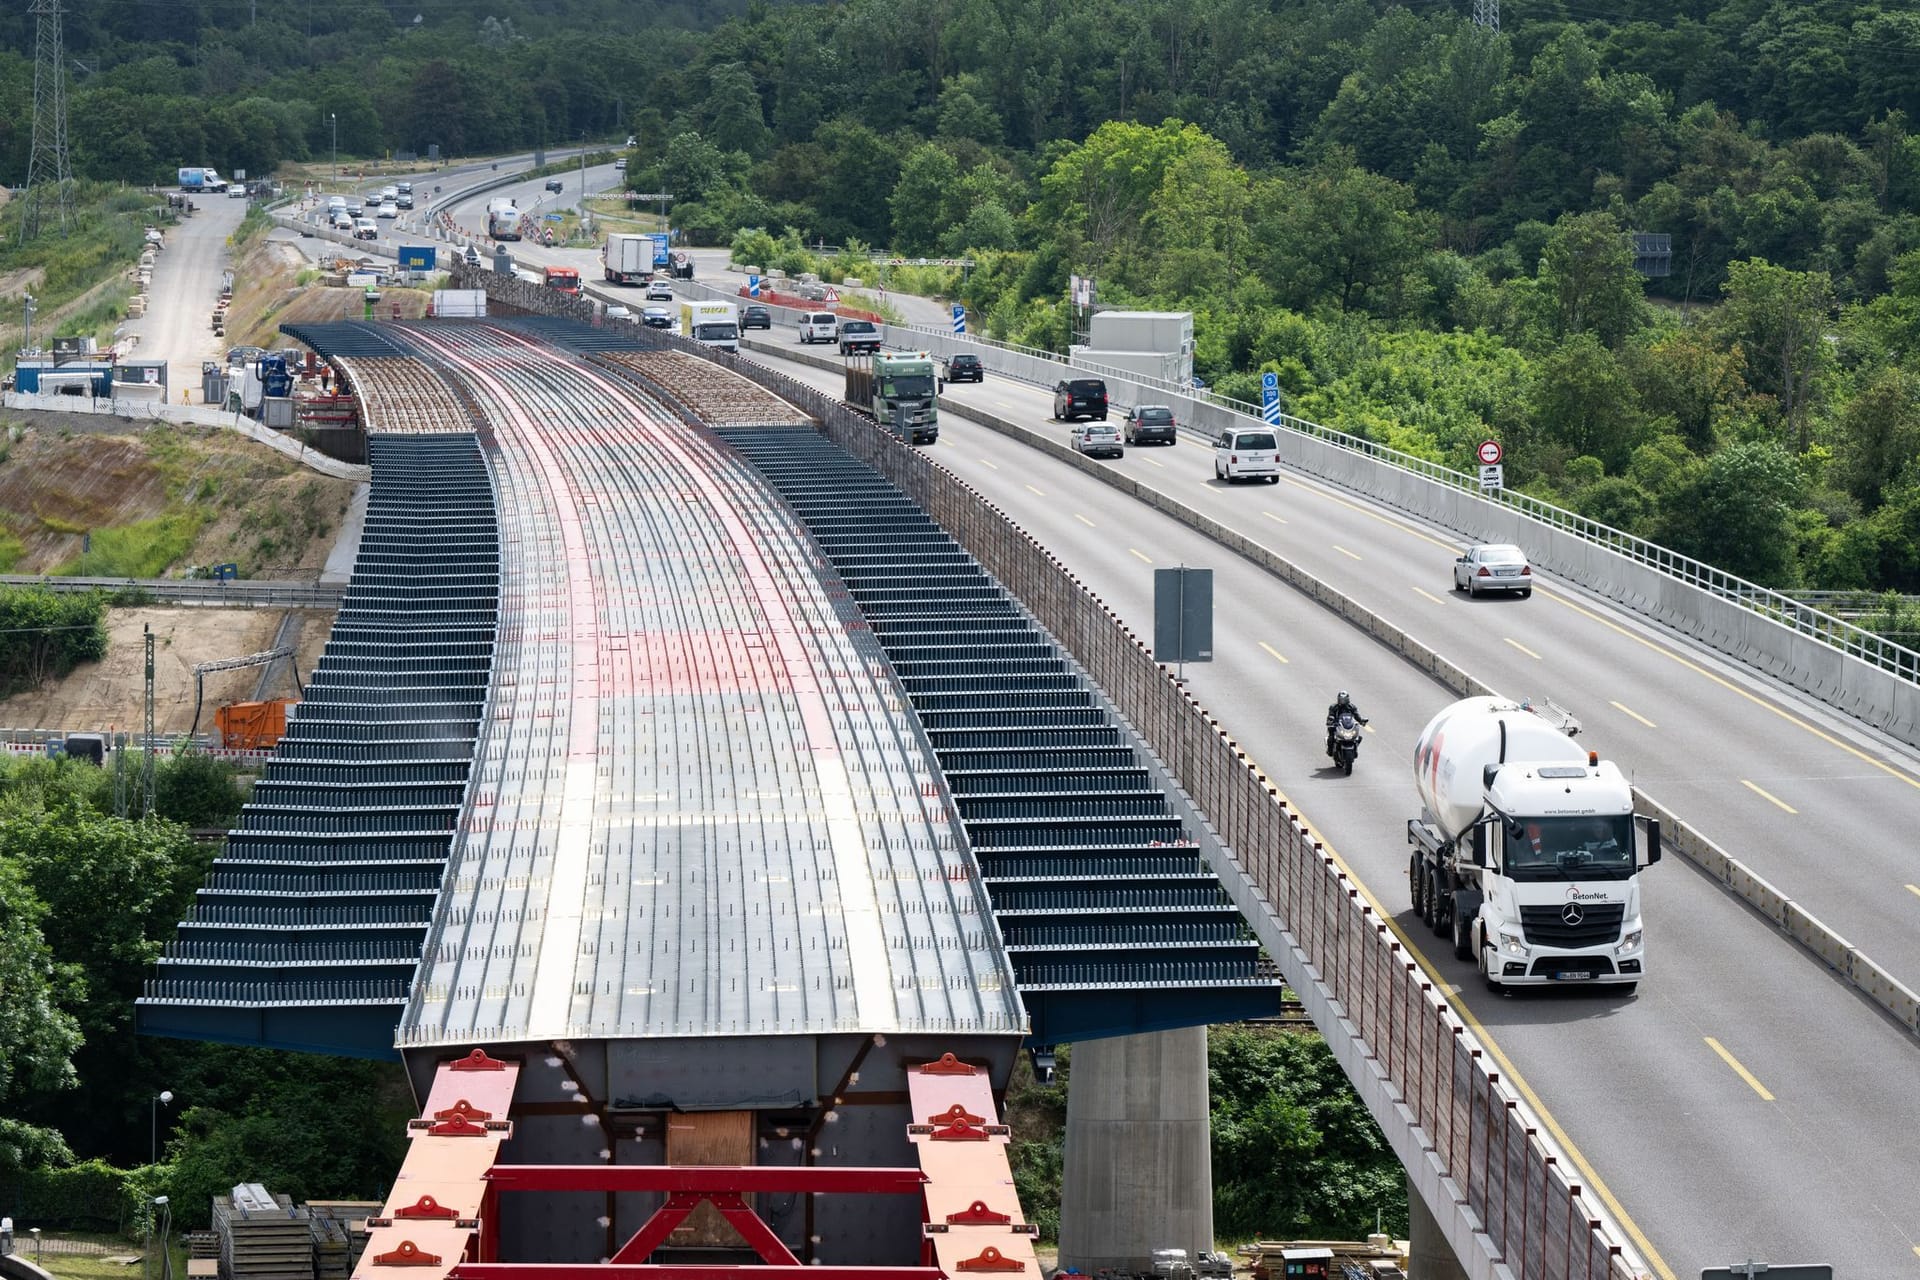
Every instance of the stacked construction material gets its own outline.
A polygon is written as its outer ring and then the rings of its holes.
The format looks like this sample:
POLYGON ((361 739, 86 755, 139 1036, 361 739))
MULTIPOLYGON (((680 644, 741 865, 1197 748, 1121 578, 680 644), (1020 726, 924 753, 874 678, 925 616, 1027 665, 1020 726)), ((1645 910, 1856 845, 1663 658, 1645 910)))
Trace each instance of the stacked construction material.
POLYGON ((236 1185, 230 1197, 216 1197, 213 1202, 213 1225, 220 1238, 220 1280, 315 1280, 313 1234, 307 1209, 294 1206, 289 1197, 271 1195, 260 1183, 236 1185))
POLYGON ((305 1206, 309 1214, 315 1253, 317 1280, 348 1280, 367 1244, 366 1219, 379 1215, 381 1202, 345 1201, 309 1201, 305 1206))

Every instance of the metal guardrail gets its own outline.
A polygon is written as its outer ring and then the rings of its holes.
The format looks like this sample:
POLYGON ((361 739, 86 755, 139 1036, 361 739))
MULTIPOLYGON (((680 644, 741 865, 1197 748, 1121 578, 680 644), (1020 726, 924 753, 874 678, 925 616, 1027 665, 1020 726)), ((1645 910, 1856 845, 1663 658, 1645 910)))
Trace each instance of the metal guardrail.
MULTIPOLYGON (((1346 1040, 1343 1061, 1429 1205, 1455 1205, 1454 1221, 1441 1224, 1471 1276, 1510 1273, 1547 1280, 1626 1280, 1642 1273, 1601 1211, 1570 1176, 1571 1165, 1539 1135, 1545 1130, 1496 1072, 1464 1023, 1346 874, 1258 769, 1114 614, 1038 542, 952 474, 884 434, 874 423, 801 382, 751 362, 711 356, 814 415, 832 440, 881 472, 924 507, 1030 611, 1097 681, 1183 784, 1234 853, 1219 871, 1284 974, 1332 1042, 1346 1040)), ((1433 657, 1462 686, 1471 681, 1464 673, 1433 657)))
POLYGON ((41 586, 60 593, 106 592, 138 594, 158 604, 180 604, 236 608, 302 608, 338 610, 346 592, 345 583, 308 583, 260 580, 150 579, 15 575, 0 575, 0 586, 41 586))
MULTIPOLYGON (((1848 655, 1879 667, 1910 683, 1920 684, 1920 652, 1816 608, 1810 601, 1759 585, 1660 545, 1515 490, 1501 489, 1488 496, 1480 490, 1479 477, 1283 412, 1279 427, 1518 512, 1533 520, 1744 607, 1848 655)), ((1054 353, 969 335, 961 339, 1055 366, 1061 372, 1087 373, 1152 388, 1189 401, 1199 401, 1262 423, 1262 407, 1146 374, 1084 362, 1071 363, 1054 353)), ((922 325, 890 326, 950 342, 956 339, 949 331, 922 325)))

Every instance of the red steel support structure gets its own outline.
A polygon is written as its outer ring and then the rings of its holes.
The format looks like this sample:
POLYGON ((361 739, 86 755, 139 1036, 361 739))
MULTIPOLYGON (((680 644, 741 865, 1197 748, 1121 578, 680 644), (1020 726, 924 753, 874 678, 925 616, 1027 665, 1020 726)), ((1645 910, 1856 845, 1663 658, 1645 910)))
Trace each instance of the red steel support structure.
POLYGON ((382 1216, 369 1220, 370 1241, 353 1280, 710 1280, 739 1266, 651 1264, 647 1261, 701 1203, 711 1204, 761 1260, 751 1271, 765 1280, 932 1280, 995 1273, 1040 1280, 1031 1227, 1023 1221, 1007 1158, 1008 1129, 1000 1123, 987 1071, 948 1055, 908 1070, 909 1094, 915 1120, 908 1128, 921 1167, 505 1165, 495 1163, 500 1143, 512 1132, 506 1120, 519 1066, 478 1051, 440 1065, 421 1118, 408 1125, 412 1143, 382 1216), (804 1266, 745 1200, 753 1194, 901 1194, 923 1196, 923 1242, 916 1265, 804 1266), (666 1196, 663 1205, 605 1263, 501 1261, 496 1212, 499 1196, 515 1192, 655 1193, 666 1196))

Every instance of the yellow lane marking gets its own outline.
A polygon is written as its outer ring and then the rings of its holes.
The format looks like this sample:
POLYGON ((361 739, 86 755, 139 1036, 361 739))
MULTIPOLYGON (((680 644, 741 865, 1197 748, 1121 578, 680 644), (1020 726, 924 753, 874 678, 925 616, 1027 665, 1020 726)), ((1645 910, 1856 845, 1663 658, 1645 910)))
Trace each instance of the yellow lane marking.
POLYGON ((950 440, 943 440, 939 442, 943 447, 945 447, 957 449, 959 446, 950 440))
POLYGON ((1905 887, 1917 896, 1920 896, 1920 885, 1908 884, 1905 887))
POLYGON ((1519 651, 1536 660, 1542 660, 1539 654, 1511 637, 1507 637, 1504 642, 1519 651))
POLYGON ((1415 586, 1413 590, 1431 602, 1438 604, 1445 604, 1443 600, 1422 588, 1415 586))
POLYGON ((1333 544, 1333 549, 1357 561, 1361 560, 1364 558, 1337 544, 1333 544))
POLYGON ((984 457, 979 460, 982 464, 993 470, 999 470, 999 467, 984 457))
POLYGON ((1277 660, 1283 664, 1288 664, 1289 660, 1271 646, 1264 642, 1260 642, 1260 647, 1277 660))
POLYGON ((1507 1082, 1520 1094, 1565 1155, 1581 1173, 1585 1184, 1602 1200, 1620 1228, 1633 1240, 1645 1260, 1663 1280, 1679 1280, 1675 1273, 1630 1216, 1546 1106, 1453 986, 1442 974, 1392 912, 1387 909, 1299 808, 1282 792, 1277 792, 1320 848, 1353 883, 1383 924, 1389 929, 1438 990, 1452 991, 1451 1007, 1501 1069, 1507 1082))
POLYGON ((1610 703, 1613 707, 1650 729, 1657 728, 1655 723, 1616 700, 1610 703))
POLYGON ((1745 1068, 1740 1062, 1713 1037, 1705 1037, 1705 1043, 1765 1101, 1772 1102, 1775 1098, 1750 1071, 1745 1068))
POLYGON ((1073 514, 1077 520, 1089 527, 1097 527, 1094 522, 1083 515, 1077 512, 1073 514))
POLYGON ((1727 680, 1677 652, 1631 631, 1585 607, 1551 593, 1537 590, 1536 594, 1611 629, 1713 683, 1770 712, 1795 727, 1803 730, 1825 743, 1919 790, 1920 778, 1883 761, 1835 737, 1788 710, 1727 680))
POLYGON ((1037 496, 1045 497, 1045 492, 1030 484, 1026 484, 1024 487, 1037 496))
POLYGON ((1265 517, 1283 525, 1290 522, 1271 511, 1264 510, 1260 513, 1265 517))
POLYGON ((1153 459, 1149 458, 1142 458, 1143 461, 1160 469, 1166 469, 1164 465, 1153 459))
POLYGON ((1749 780, 1741 779, 1742 784, 1755 793, 1789 814, 1797 814, 1797 810, 1778 798, 1749 780))
POLYGON ((1129 552, 1138 559, 1150 565, 1154 563, 1150 558, 1138 550, 1133 548, 1129 548, 1129 552))

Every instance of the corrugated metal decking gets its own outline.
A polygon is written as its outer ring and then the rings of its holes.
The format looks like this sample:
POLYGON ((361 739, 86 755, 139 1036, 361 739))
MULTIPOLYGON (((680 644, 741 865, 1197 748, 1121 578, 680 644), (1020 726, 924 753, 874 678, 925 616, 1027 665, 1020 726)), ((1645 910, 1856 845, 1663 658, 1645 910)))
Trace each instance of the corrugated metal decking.
POLYGON ((1279 981, 1259 963, 1257 943, 1161 790, 1152 784, 1128 732, 1113 719, 1084 677, 1013 601, 931 518, 879 475, 813 433, 733 429, 719 433, 747 456, 788 500, 850 587, 906 688, 935 748, 987 882, 1038 1044, 1259 1015, 1278 1008, 1279 981))
POLYGON ((1025 1018, 962 833, 947 806, 937 767, 855 606, 817 563, 803 530, 747 465, 635 388, 492 325, 401 329, 469 391, 491 428, 504 541, 501 639, 492 706, 475 772, 473 807, 399 1039, 402 1048, 552 1038, 692 1037, 897 1030, 1019 1033, 1025 1018))
POLYGON ((391 1027, 408 992, 454 832, 486 693, 497 619, 499 550, 491 487, 477 441, 470 435, 370 437, 373 479, 361 549, 331 636, 290 724, 196 902, 137 1005, 144 1032, 391 1057, 391 1027))

